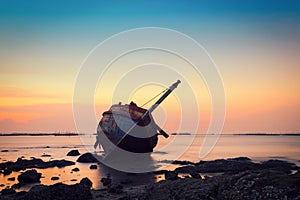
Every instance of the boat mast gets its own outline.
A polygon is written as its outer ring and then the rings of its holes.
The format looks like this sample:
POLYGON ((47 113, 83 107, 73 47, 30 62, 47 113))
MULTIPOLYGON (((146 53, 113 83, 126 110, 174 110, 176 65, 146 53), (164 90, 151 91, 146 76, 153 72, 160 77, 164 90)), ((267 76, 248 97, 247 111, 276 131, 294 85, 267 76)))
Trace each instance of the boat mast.
POLYGON ((178 84, 182 82, 180 80, 176 80, 178 81, 176 82, 170 86, 168 90, 152 105, 144 114, 141 118, 142 121, 147 115, 148 115, 154 111, 160 104, 160 102, 161 104, 163 100, 164 101, 169 94, 176 88, 177 88, 178 84))

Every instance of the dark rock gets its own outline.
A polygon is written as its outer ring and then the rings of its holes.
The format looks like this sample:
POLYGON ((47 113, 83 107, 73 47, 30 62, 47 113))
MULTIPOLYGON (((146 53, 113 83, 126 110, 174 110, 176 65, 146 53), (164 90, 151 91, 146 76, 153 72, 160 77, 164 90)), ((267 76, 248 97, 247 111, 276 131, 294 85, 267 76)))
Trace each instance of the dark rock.
POLYGON ((241 172, 228 172, 221 175, 212 177, 206 180, 196 179, 190 178, 174 180, 167 180, 152 184, 147 186, 146 190, 136 197, 136 199, 155 199, 159 200, 168 199, 223 199, 227 200, 234 199, 244 199, 248 200, 257 199, 299 199, 300 195, 300 174, 290 174, 280 171, 275 171, 271 169, 261 169, 257 170, 248 170, 241 172))
POLYGON ((121 194, 123 191, 123 186, 118 184, 119 185, 115 185, 115 187, 113 184, 113 186, 109 188, 108 192, 110 193, 117 194, 121 194))
POLYGON ((199 173, 193 172, 189 174, 192 176, 190 177, 194 178, 201 179, 201 177, 199 173))
POLYGON ((16 193, 17 192, 13 189, 9 188, 6 188, 2 190, 1 193, 3 195, 11 195, 16 193))
POLYGON ((95 163, 99 161, 92 155, 94 154, 88 153, 84 153, 86 154, 82 154, 77 160, 77 162, 86 163, 95 163))
POLYGON ((178 173, 171 171, 169 171, 165 173, 165 179, 168 180, 175 180, 179 179, 178 174, 178 173))
POLYGON ((213 198, 218 185, 212 181, 208 180, 206 181, 198 180, 200 179, 184 178, 186 179, 168 180, 162 181, 151 185, 147 187, 146 192, 137 197, 137 199, 153 199, 157 200, 172 199, 215 199, 213 198))
POLYGON ((62 199, 71 200, 93 199, 93 197, 90 188, 88 187, 83 183, 76 184, 72 185, 67 185, 62 183, 58 183, 50 186, 38 185, 31 188, 30 191, 24 194, 20 197, 18 197, 18 199, 31 200, 38 200, 42 199, 45 200, 62 199))
POLYGON ((41 157, 50 157, 52 156, 48 154, 45 154, 41 155, 41 157))
POLYGON ((176 173, 191 173, 196 172, 196 170, 195 166, 185 166, 177 168, 175 170, 176 173))
POLYGON ((49 162, 53 162, 56 167, 61 168, 66 166, 70 166, 76 164, 74 162, 65 160, 53 160, 55 161, 51 161, 49 162))
POLYGON ((238 172, 248 170, 255 170, 260 169, 262 168, 260 164, 256 163, 254 163, 250 160, 243 158, 240 158, 236 159, 230 159, 224 160, 226 159, 220 159, 211 161, 207 161, 201 164, 199 164, 195 165, 195 170, 198 172, 208 173, 221 172, 238 172))
POLYGON ((59 177, 54 176, 52 177, 51 178, 52 181, 59 180, 59 177))
POLYGON ((35 170, 28 170, 22 173, 18 176, 18 180, 21 185, 24 184, 31 183, 35 183, 40 182, 41 174, 42 173, 39 173, 35 170))
POLYGON ((15 181, 15 177, 10 177, 9 179, 8 177, 8 181, 15 181))
POLYGON ((126 185, 134 183, 133 182, 133 180, 129 179, 124 179, 120 181, 120 183, 126 185))
POLYGON ((12 172, 13 171, 9 169, 5 169, 3 172, 3 175, 6 176, 11 174, 12 172))
POLYGON ((79 168, 75 167, 77 168, 73 168, 72 171, 76 172, 80 171, 79 168))
POLYGON ((156 171, 152 172, 152 174, 157 175, 165 174, 165 173, 169 171, 167 170, 158 170, 160 171, 156 171))
POLYGON ((300 185, 295 185, 296 182, 300 183, 300 177, 290 175, 284 172, 277 171, 266 169, 258 170, 241 172, 237 174, 225 174, 217 178, 220 185, 219 190, 218 188, 219 193, 218 198, 227 199, 296 199, 297 196, 300 196, 300 185))
POLYGON ((76 156, 80 155, 79 151, 77 150, 72 150, 68 152, 67 155, 68 156, 76 156))
POLYGON ((287 173, 291 171, 292 170, 296 170, 300 168, 295 165, 295 164, 284 161, 278 160, 271 160, 260 163, 253 163, 250 158, 244 157, 236 157, 238 158, 220 159, 219 159, 211 161, 199 161, 201 162, 195 164, 195 169, 192 168, 192 166, 186 166, 179 168, 175 170, 180 173, 189 172, 193 170, 199 172, 207 173, 222 172, 239 172, 247 170, 253 170, 270 169, 287 172, 287 173))
POLYGON ((84 178, 80 181, 80 184, 84 185, 90 188, 92 187, 92 183, 91 180, 86 177, 84 178))
POLYGON ((13 184, 11 187, 15 189, 20 189, 21 188, 21 184, 19 183, 15 183, 17 184, 13 184))
POLYGON ((229 158, 228 160, 242 161, 251 161, 251 159, 247 157, 237 157, 235 158, 229 158))
MULTIPOLYGON (((136 199, 147 200, 155 199, 159 200, 168 199, 222 199, 226 200, 233 199, 243 199, 247 200, 258 199, 299 199, 300 195, 300 174, 299 170, 294 174, 286 172, 286 169, 298 169, 295 166, 281 161, 268 161, 261 163, 254 163, 250 160, 243 158, 238 158, 234 159, 222 159, 195 164, 191 166, 178 168, 174 171, 164 171, 166 180, 144 186, 139 186, 134 189, 124 190, 121 185, 114 185, 110 177, 102 178, 101 181, 107 188, 98 191, 94 194, 94 198, 107 199, 136 199), (180 171, 184 171, 188 173, 193 177, 199 177, 199 169, 208 171, 209 167, 214 168, 209 171, 223 170, 224 173, 203 180, 198 178, 189 178, 179 179, 177 175, 180 171)), ((91 188, 92 184, 90 180, 86 178, 81 180, 79 184, 67 185, 60 183, 50 186, 36 185, 27 193, 18 193, 7 196, 7 199, 44 199, 48 200, 57 199, 92 199, 91 188)))
POLYGON ((94 170, 98 168, 97 165, 90 165, 89 169, 90 168, 92 170, 94 170))
POLYGON ((20 158, 18 158, 16 162, 10 162, 0 163, 0 170, 4 170, 5 173, 11 173, 11 171, 17 171, 24 170, 30 168, 36 168, 43 169, 53 167, 59 167, 59 168, 67 166, 74 165, 75 163, 75 162, 64 160, 54 160, 47 162, 45 162, 41 159, 35 158, 28 160, 20 158))
POLYGON ((20 198, 28 192, 24 191, 21 191, 19 192, 18 192, 14 195, 18 198, 15 198, 20 200, 23 198, 20 198))
POLYGON ((263 164, 261 164, 264 169, 271 169, 281 171, 285 171, 283 172, 290 173, 291 171, 292 170, 297 170, 298 168, 294 163, 286 162, 288 161, 276 160, 270 160, 266 161, 261 163, 263 164))
POLYGON ((194 165, 194 163, 189 161, 185 161, 184 159, 184 161, 176 160, 172 162, 172 164, 183 165, 194 165))
POLYGON ((101 182, 103 185, 104 186, 110 187, 112 182, 112 179, 108 176, 107 178, 103 177, 102 179, 101 177, 101 182))
POLYGON ((209 161, 200 160, 202 161, 200 161, 197 163, 194 164, 196 165, 200 165, 205 163, 209 161))

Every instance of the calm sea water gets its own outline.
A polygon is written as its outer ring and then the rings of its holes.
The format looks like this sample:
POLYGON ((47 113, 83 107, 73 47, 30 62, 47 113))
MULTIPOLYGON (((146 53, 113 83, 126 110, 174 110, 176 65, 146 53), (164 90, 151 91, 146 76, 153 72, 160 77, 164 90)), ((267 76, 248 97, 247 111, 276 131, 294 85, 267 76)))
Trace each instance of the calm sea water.
MULTIPOLYGON (((243 156, 248 157, 255 161, 259 161, 271 159, 281 159, 293 162, 300 166, 300 136, 260 136, 238 135, 221 135, 212 150, 203 158, 199 158, 199 151, 203 147, 202 143, 204 139, 204 135, 172 135, 167 139, 160 137, 159 144, 152 155, 152 159, 160 165, 162 169, 173 169, 179 166, 170 165, 170 161, 175 159, 182 160, 187 160, 195 162, 202 160, 210 160, 224 158, 229 158, 243 156)), ((87 136, 0 136, 0 162, 13 161, 22 156, 27 159, 32 157, 41 158, 45 161, 56 159, 64 159, 76 161, 77 157, 69 157, 65 155, 72 149, 77 149, 82 153, 87 152, 87 149, 91 149, 92 143, 84 145, 84 141, 94 141, 94 136, 85 135, 87 136), (46 154, 51 157, 42 157, 46 154)), ((106 169, 101 167, 97 170, 89 170, 90 164, 86 164, 76 163, 76 166, 69 166, 61 169, 57 168, 37 169, 45 176, 41 180, 42 184, 50 185, 59 182, 70 184, 77 183, 84 177, 89 177, 93 183, 93 188, 101 188, 100 179, 111 172, 106 169), (61 177, 58 181, 52 181, 50 177, 55 176, 61 177), (80 172, 71 172, 74 167, 79 167, 80 172)), ((5 184, 2 187, 14 185, 17 181, 8 181, 9 177, 17 177, 21 172, 15 172, 8 176, 0 175, 0 184, 5 184)), ((138 175, 130 177, 137 183, 141 180, 138 175)), ((143 181, 158 181, 151 177, 147 178, 143 177, 143 181)), ((210 135, 208 139, 216 140, 216 136, 210 135)), ((116 176, 120 179, 125 178, 121 173, 116 176)), ((101 155, 101 150, 97 152, 101 155)))

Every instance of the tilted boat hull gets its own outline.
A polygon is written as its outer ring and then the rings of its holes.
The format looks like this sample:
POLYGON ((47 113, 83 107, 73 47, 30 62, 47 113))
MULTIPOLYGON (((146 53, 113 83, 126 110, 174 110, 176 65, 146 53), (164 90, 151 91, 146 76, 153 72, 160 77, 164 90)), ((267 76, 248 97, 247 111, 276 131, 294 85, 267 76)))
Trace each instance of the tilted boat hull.
POLYGON ((129 152, 138 153, 146 153, 153 152, 154 147, 157 145, 158 139, 157 126, 154 121, 151 115, 146 119, 142 122, 138 123, 138 119, 144 114, 145 110, 140 108, 136 106, 128 105, 113 105, 110 110, 103 113, 103 116, 99 123, 97 131, 100 143, 106 153, 113 151, 113 149, 117 147, 129 152))
POLYGON ((157 101, 147 110, 137 106, 136 104, 132 102, 128 105, 121 105, 121 103, 114 105, 107 111, 103 113, 103 116, 99 123, 97 130, 97 137, 96 142, 94 146, 96 148, 100 143, 104 150, 107 155, 117 150, 136 153, 151 153, 157 144, 158 140, 158 135, 163 135, 166 139, 169 135, 163 130, 155 123, 153 118, 151 114, 164 99, 177 87, 181 80, 176 80, 178 81, 171 85, 157 101))

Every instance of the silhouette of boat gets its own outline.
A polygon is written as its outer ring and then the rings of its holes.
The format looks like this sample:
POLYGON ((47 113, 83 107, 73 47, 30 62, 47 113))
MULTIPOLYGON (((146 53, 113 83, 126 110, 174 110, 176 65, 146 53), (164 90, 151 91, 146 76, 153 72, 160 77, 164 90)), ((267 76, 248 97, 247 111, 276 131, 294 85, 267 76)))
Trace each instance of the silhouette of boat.
POLYGON ((169 135, 161 128, 156 124, 151 114, 168 95, 177 87, 180 82, 180 79, 168 88, 162 92, 162 96, 147 110, 138 106, 133 102, 129 104, 122 105, 121 103, 112 105, 108 111, 106 111, 102 114, 102 118, 98 124, 96 140, 94 147, 95 148, 102 146, 105 154, 108 155, 116 149, 124 150, 128 152, 139 153, 151 153, 157 144, 158 140, 158 135, 163 135, 166 139, 169 135))

